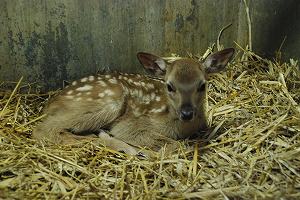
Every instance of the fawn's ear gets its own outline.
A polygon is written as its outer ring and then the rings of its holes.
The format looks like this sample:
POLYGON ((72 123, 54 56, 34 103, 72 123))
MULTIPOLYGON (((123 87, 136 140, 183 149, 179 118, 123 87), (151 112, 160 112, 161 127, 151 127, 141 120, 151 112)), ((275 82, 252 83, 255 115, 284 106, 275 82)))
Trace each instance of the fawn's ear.
POLYGON ((205 69, 206 73, 214 73, 219 72, 225 69, 226 64, 229 62, 232 57, 234 53, 234 49, 232 48, 229 48, 222 50, 212 54, 206 58, 203 64, 205 69))
POLYGON ((137 52, 137 57, 140 62, 144 67, 144 68, 148 70, 152 73, 156 75, 161 75, 165 74, 166 69, 167 65, 165 60, 159 57, 158 56, 143 52, 139 52, 138 54, 137 52))

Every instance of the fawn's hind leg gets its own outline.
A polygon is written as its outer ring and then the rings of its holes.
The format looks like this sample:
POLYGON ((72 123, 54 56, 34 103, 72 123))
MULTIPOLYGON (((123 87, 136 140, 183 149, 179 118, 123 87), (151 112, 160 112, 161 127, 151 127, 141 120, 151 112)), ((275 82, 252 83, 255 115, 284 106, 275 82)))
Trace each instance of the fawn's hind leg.
POLYGON ((101 144, 110 148, 117 151, 122 151, 130 155, 135 155, 139 152, 135 148, 118 139, 111 137, 103 131, 101 129, 114 121, 119 117, 122 112, 122 101, 117 101, 100 106, 100 108, 93 108, 89 110, 91 111, 86 110, 86 113, 77 113, 76 109, 72 109, 72 106, 67 107, 62 111, 55 109, 55 112, 51 112, 51 108, 45 120, 39 124, 33 132, 33 137, 40 141, 48 143, 61 144, 78 144, 84 142, 92 142, 97 145, 101 144), (94 134, 84 135, 80 135, 81 132, 100 132, 98 137, 94 134), (75 133, 77 134, 70 133, 70 130, 75 133))
POLYGON ((63 126, 57 126, 50 129, 44 128, 58 122, 59 118, 55 118, 58 120, 52 120, 46 121, 38 127, 33 133, 33 137, 42 142, 50 143, 54 144, 71 145, 81 145, 82 143, 91 142, 96 145, 102 145, 116 151, 123 152, 129 155, 137 155, 139 150, 122 141, 118 139, 112 137, 103 131, 100 131, 99 135, 94 134, 82 135, 77 135, 65 130, 64 130, 63 126), (49 134, 45 134, 46 130, 49 134), (46 135, 49 136, 45 138, 46 135))
POLYGON ((68 143, 68 138, 63 138, 61 133, 73 131, 74 133, 89 132, 98 132, 106 126, 107 126, 119 117, 122 112, 122 102, 118 101, 96 107, 94 106, 90 108, 85 103, 85 109, 83 114, 80 109, 75 109, 78 107, 72 106, 72 102, 64 107, 60 110, 55 109, 52 113, 51 107, 47 113, 48 115, 36 128, 33 132, 33 137, 38 140, 57 144, 68 143))

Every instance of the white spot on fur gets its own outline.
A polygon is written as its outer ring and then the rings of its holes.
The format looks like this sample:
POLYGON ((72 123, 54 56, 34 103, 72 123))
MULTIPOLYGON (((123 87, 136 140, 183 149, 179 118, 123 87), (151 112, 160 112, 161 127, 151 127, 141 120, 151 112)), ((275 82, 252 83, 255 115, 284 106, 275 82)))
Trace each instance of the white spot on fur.
POLYGON ((113 113, 114 112, 119 109, 119 104, 112 102, 108 102, 108 106, 107 104, 109 111, 110 109, 113 113))
POLYGON ((108 81, 113 84, 117 84, 119 82, 115 79, 109 79, 108 81))
POLYGON ((144 94, 142 98, 143 98, 143 100, 145 103, 150 102, 150 95, 146 94, 144 94))
POLYGON ((157 109, 152 109, 148 112, 152 113, 156 113, 157 111, 157 109))
POLYGON ((131 83, 134 81, 132 79, 128 79, 128 82, 131 83))
POLYGON ((76 91, 88 91, 94 88, 92 87, 94 86, 88 85, 87 84, 82 87, 77 88, 76 91))
POLYGON ((140 116, 141 114, 140 110, 137 106, 136 110, 135 108, 134 111, 135 116, 140 116))
POLYGON ((154 89, 154 85, 152 83, 148 83, 147 86, 148 88, 153 89, 154 89))
POLYGON ((142 90, 138 90, 138 94, 139 98, 143 98, 143 91, 142 90))
POLYGON ((119 75, 118 78, 121 79, 124 77, 121 75, 119 75))
POLYGON ((140 86, 142 85, 138 82, 134 82, 134 85, 139 86, 140 86))
POLYGON ((98 80, 102 80, 102 77, 98 76, 97 78, 98 80))
POLYGON ((115 93, 111 90, 107 89, 103 92, 109 96, 113 96, 115 93))
POLYGON ((76 94, 76 96, 81 96, 83 94, 79 92, 79 93, 76 94))
POLYGON ((71 95, 73 92, 73 90, 71 90, 67 92, 67 95, 71 95))
POLYGON ((91 92, 87 92, 86 95, 91 95, 91 92))
POLYGON ((128 77, 124 76, 123 78, 124 80, 128 80, 128 77))
POLYGON ((102 98, 105 96, 105 93, 99 93, 98 96, 102 98))
POLYGON ((145 86, 145 82, 141 82, 141 84, 144 88, 145 86))
POLYGON ((105 87, 108 85, 103 81, 99 80, 101 81, 98 81, 96 82, 100 84, 100 86, 105 87))
POLYGON ((87 98, 87 101, 93 101, 93 99, 91 98, 87 98))
POLYGON ((166 106, 164 105, 160 108, 155 109, 157 108, 155 108, 150 110, 150 113, 160 113, 165 111, 166 110, 166 106))
POLYGON ((161 98, 160 96, 156 96, 155 100, 158 102, 162 99, 161 98))
POLYGON ((89 79, 86 77, 84 78, 83 79, 82 77, 81 82, 85 82, 89 79))
POLYGON ((151 95, 151 100, 154 100, 156 96, 154 92, 152 92, 151 95))
POLYGON ((122 85, 122 87, 125 92, 126 95, 127 93, 128 95, 129 91, 127 87, 122 85))
POLYGON ((74 99, 74 96, 64 96, 68 99, 74 99))
POLYGON ((161 83, 165 83, 165 81, 160 79, 151 79, 152 81, 156 81, 161 83))
POLYGON ((73 86, 77 85, 77 81, 73 81, 72 84, 73 86))
POLYGON ((111 79, 111 75, 107 74, 109 75, 105 75, 105 78, 109 79, 110 77, 111 79))
POLYGON ((133 95, 136 96, 138 96, 138 90, 136 89, 133 90, 133 95))
POLYGON ((95 79, 95 77, 93 76, 89 76, 89 81, 94 81, 95 79))
POLYGON ((166 111, 167 107, 168 106, 164 105, 161 107, 162 112, 166 111))
POLYGON ((79 97, 74 100, 78 101, 81 101, 82 99, 83 98, 79 97))

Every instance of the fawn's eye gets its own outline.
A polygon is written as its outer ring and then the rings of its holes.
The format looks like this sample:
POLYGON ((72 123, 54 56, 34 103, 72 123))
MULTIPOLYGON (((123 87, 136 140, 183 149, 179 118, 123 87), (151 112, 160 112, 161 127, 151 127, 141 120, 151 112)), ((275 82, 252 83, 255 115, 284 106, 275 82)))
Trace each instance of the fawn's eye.
POLYGON ((206 84, 204 80, 202 83, 201 81, 197 89, 197 92, 201 92, 205 91, 206 87, 206 84))
POLYGON ((167 83, 167 88, 168 92, 176 92, 176 90, 172 84, 171 83, 167 83))

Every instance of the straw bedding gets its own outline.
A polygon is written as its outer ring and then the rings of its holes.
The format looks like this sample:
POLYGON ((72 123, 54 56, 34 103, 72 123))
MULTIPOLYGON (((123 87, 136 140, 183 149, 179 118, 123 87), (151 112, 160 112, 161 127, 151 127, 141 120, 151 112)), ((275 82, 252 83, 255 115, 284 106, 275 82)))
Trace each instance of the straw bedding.
MULTIPOLYGON (((85 143, 79 146, 54 146, 48 147, 38 146, 31 137, 31 131, 42 116, 41 110, 53 92, 48 94, 38 94, 20 80, 15 86, 15 91, 1 90, 0 97, 0 199, 187 199, 191 198, 210 199, 300 199, 300 74, 298 62, 291 59, 289 63, 283 63, 277 60, 273 61, 262 58, 249 51, 241 51, 238 56, 230 63, 226 72, 214 75, 209 84, 209 108, 208 119, 213 128, 210 133, 204 134, 203 139, 187 143, 183 142, 182 148, 170 155, 166 155, 163 150, 157 153, 153 153, 153 157, 146 159, 132 157, 89 143, 85 143)), ((0 83, 3 86, 10 83, 0 83)))

